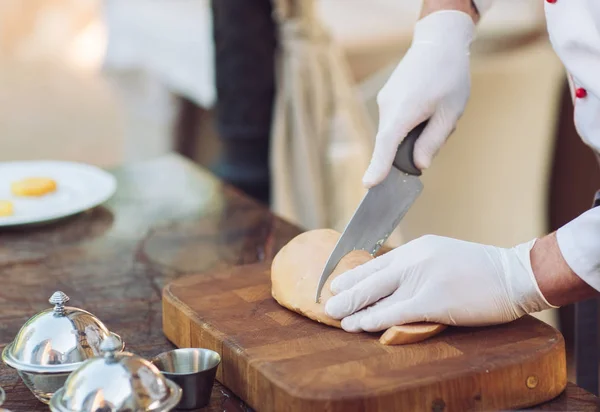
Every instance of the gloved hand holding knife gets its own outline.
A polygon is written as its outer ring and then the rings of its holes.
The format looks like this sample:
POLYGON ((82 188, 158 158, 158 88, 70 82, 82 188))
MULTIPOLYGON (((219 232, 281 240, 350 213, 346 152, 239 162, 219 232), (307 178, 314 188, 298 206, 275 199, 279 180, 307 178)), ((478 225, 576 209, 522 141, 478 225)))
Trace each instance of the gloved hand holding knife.
MULTIPOLYGON (((341 275, 330 284, 334 295, 326 304, 326 312, 335 319, 342 319, 342 327, 350 332, 383 330, 391 326, 422 321, 469 326, 497 324, 512 321, 526 314, 574 302, 595 295, 600 287, 600 208, 590 211, 566 225, 556 233, 509 248, 501 248, 436 236, 422 237, 341 275)), ((491 0, 459 0, 429 1, 425 0, 421 20, 417 23, 411 47, 378 96, 380 120, 372 161, 362 181, 371 191, 388 184, 391 169, 399 164, 397 150, 407 136, 411 137, 421 127, 412 151, 414 165, 420 170, 426 169, 455 127, 466 106, 470 91, 469 49, 479 15, 490 6, 491 0)), ((362 203, 340 240, 339 246, 356 234, 351 225, 360 217, 362 203)), ((330 260, 336 260, 335 249, 330 260)), ((600 131, 597 144, 600 149, 600 131)))
POLYGON ((411 47, 379 93, 377 98, 379 109, 379 128, 370 165, 362 179, 366 187, 371 187, 381 183, 389 171, 397 148, 408 133, 424 121, 429 120, 428 124, 416 143, 414 154, 415 165, 421 170, 429 167, 434 156, 454 129, 459 118, 465 109, 470 93, 469 49, 473 36, 475 25, 473 17, 466 13, 454 10, 442 10, 424 17, 416 25, 411 47))

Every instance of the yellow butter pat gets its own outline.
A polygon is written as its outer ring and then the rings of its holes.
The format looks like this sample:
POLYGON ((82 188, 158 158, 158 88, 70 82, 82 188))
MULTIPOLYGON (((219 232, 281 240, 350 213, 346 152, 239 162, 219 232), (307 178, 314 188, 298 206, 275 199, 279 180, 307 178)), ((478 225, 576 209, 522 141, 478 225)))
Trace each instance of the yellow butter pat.
POLYGON ((16 196, 41 196, 55 191, 57 187, 56 181, 50 178, 36 177, 30 177, 12 183, 11 188, 12 193, 16 196))
POLYGON ((13 207, 13 203, 7 200, 0 200, 0 216, 9 216, 13 215, 14 211, 13 207))

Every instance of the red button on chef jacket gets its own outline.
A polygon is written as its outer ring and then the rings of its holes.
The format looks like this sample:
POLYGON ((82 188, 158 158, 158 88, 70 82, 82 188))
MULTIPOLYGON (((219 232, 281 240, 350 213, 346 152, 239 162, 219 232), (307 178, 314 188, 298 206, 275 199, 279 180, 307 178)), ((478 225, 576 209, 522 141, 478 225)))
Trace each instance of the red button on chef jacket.
POLYGON ((549 3, 556 3, 557 0, 545 0, 549 3))
POLYGON ((583 98, 587 96, 587 91, 583 88, 578 88, 575 90, 575 94, 577 98, 583 98))

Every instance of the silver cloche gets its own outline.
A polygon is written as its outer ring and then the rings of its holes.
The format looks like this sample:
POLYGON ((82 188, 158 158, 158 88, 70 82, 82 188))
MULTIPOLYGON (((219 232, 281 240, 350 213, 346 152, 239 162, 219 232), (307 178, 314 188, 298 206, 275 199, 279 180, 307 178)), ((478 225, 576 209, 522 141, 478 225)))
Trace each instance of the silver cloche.
POLYGON ((2 353, 2 360, 9 366, 17 370, 26 385, 41 402, 48 403, 54 392, 63 386, 69 374, 80 366, 85 360, 101 355, 100 346, 102 341, 108 337, 113 336, 119 350, 123 350, 123 342, 119 336, 110 332, 98 318, 86 311, 65 305, 69 300, 69 296, 57 290, 48 301, 55 306, 43 311, 30 318, 21 328, 13 341, 5 347, 2 353))
POLYGON ((108 337, 102 344, 103 356, 86 361, 83 365, 69 376, 63 388, 59 389, 51 399, 50 408, 52 412, 163 412, 170 411, 175 408, 181 399, 182 391, 178 385, 164 377, 160 371, 150 362, 136 355, 126 352, 117 352, 120 345, 119 341, 113 337, 108 337))

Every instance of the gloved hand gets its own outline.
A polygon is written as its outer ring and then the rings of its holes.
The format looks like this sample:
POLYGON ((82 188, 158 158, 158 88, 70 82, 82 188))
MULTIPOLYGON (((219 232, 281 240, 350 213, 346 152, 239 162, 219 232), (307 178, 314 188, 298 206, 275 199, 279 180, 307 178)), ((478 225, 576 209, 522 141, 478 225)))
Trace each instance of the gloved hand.
POLYGON ((409 132, 425 120, 431 119, 415 145, 414 158, 416 165, 420 170, 430 166, 432 159, 454 129, 459 118, 463 112, 470 94, 470 79, 469 50, 475 26, 471 17, 463 12, 452 10, 433 12, 416 23, 412 45, 387 82, 379 93, 377 98, 379 109, 379 127, 371 162, 363 178, 363 182, 366 187, 375 186, 387 176, 393 162, 398 146, 409 132))
POLYGON ((530 261, 530 251, 536 240, 507 249, 430 235, 412 241, 341 275, 332 281, 330 289, 335 295, 327 301, 325 310, 328 315, 336 319, 342 319, 342 328, 348 332, 379 331, 395 325, 424 321, 451 325, 478 326, 505 323, 516 319, 524 315, 553 307, 542 295, 535 279, 530 261))

